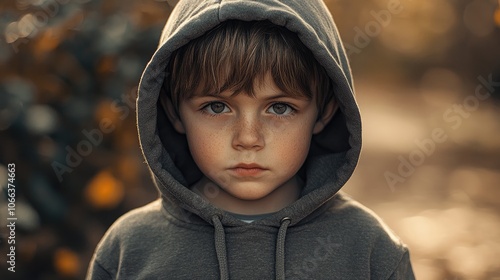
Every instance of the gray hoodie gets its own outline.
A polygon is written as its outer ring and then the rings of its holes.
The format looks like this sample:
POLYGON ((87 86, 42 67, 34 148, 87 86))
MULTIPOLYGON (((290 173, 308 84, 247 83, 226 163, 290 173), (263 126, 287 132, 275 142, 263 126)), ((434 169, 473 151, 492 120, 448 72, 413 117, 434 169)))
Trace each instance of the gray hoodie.
POLYGON ((111 226, 97 247, 88 271, 87 279, 286 279, 397 279, 414 279, 407 248, 384 224, 375 214, 339 191, 355 170, 361 147, 361 120, 354 96, 351 74, 346 54, 331 15, 322 0, 185 0, 180 0, 168 20, 161 36, 159 47, 144 71, 140 84, 137 102, 137 123, 142 152, 161 196, 158 200, 124 215, 111 226), (305 173, 303 190, 299 199, 282 210, 251 223, 247 223, 211 204, 187 188, 202 176, 190 155, 185 136, 174 131, 159 104, 159 96, 165 76, 165 68, 173 51, 228 19, 248 21, 255 20, 267 20, 295 32, 329 74, 334 84, 334 93, 340 109, 322 132, 313 136, 309 153, 304 167, 305 173))

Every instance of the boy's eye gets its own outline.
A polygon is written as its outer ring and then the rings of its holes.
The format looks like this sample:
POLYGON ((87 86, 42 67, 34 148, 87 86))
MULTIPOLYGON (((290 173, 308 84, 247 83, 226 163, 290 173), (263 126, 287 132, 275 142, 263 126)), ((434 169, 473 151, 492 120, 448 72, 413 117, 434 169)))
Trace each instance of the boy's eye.
POLYGON ((288 105, 284 103, 276 103, 274 104, 267 110, 274 114, 281 115, 288 115, 292 113, 293 113, 294 109, 288 105))
POLYGON ((213 114, 219 114, 224 113, 229 111, 229 110, 225 104, 221 102, 211 102, 210 104, 206 105, 203 109, 208 111, 208 113, 213 114))

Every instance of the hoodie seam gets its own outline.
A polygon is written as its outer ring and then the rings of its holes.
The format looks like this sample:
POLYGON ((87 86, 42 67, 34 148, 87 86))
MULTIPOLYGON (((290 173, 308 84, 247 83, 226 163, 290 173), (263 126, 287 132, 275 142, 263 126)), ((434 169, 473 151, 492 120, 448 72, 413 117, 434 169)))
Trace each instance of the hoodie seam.
POLYGON ((406 254, 410 253, 409 252, 408 248, 404 245, 402 244, 400 245, 403 250, 398 262, 397 263, 395 267, 391 272, 391 273, 387 279, 392 279, 392 278, 396 272, 397 273, 400 266, 401 266, 402 262, 404 259, 406 254))
POLYGON ((95 261, 95 265, 99 266, 103 271, 105 271, 107 275, 108 275, 110 279, 113 278, 111 272, 107 269, 105 268, 103 264, 101 264, 96 258, 95 261))

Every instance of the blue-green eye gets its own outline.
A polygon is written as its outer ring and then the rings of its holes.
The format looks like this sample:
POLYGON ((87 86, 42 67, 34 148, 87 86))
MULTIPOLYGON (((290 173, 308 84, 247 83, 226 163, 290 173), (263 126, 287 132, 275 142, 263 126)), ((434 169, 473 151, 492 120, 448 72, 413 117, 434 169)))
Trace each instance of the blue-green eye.
POLYGON ((293 113, 294 111, 294 109, 290 106, 284 103, 275 103, 271 105, 268 110, 269 112, 278 115, 289 115, 293 113))
POLYGON ((229 109, 224 103, 220 102, 211 102, 202 109, 206 110, 208 113, 213 114, 219 114, 229 112, 229 109))

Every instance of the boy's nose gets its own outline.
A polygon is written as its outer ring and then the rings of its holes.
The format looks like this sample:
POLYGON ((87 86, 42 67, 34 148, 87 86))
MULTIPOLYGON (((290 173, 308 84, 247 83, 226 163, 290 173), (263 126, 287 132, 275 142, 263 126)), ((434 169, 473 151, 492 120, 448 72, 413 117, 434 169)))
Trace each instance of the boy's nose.
POLYGON ((239 150, 246 149, 244 150, 252 149, 259 150, 264 147, 264 139, 262 133, 262 126, 257 118, 250 118, 246 117, 248 118, 243 118, 235 124, 234 130, 234 134, 232 144, 234 149, 239 150))

